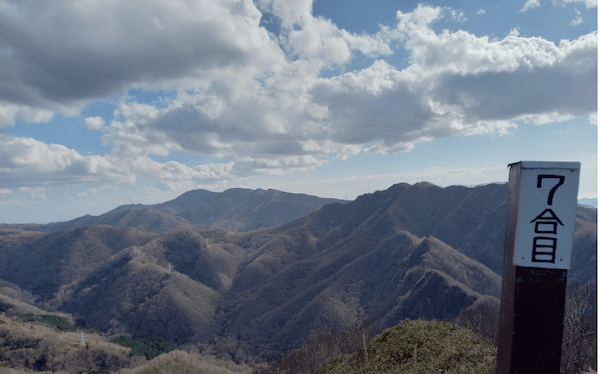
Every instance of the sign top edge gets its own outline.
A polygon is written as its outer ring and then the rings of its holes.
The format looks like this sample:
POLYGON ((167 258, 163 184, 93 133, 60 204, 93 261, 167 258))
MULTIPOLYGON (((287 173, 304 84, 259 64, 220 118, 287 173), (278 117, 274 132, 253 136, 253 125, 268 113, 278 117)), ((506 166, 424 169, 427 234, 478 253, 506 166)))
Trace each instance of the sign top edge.
POLYGON ((575 169, 579 170, 581 165, 580 162, 558 162, 536 161, 522 161, 514 163, 508 165, 512 165, 521 164, 521 169, 575 169))

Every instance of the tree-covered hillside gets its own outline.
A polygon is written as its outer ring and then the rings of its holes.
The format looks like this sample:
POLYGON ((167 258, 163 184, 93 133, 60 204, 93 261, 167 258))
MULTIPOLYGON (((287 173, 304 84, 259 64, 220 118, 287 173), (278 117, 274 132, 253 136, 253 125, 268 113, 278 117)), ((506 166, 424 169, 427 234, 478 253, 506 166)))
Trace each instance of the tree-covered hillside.
MULTIPOLYGON (((46 233, 0 228, 0 278, 11 283, 6 292, 35 300, 38 306, 71 314, 89 329, 96 329, 112 335, 153 336, 182 345, 196 344, 209 353, 228 356, 237 361, 272 360, 284 349, 295 350, 324 331, 341 331, 372 321, 378 333, 408 318, 442 319, 455 317, 465 308, 476 305, 494 305, 499 303, 504 235, 506 185, 495 184, 470 188, 458 186, 442 188, 426 183, 411 185, 402 182, 386 190, 364 195, 347 204, 327 204, 309 214, 279 226, 246 232, 181 226, 164 233, 154 233, 105 225, 84 227, 69 231, 46 233)), ((574 237, 572 268, 569 272, 569 282, 590 283, 595 296, 596 242, 596 210, 579 206, 574 237)), ((266 198, 272 208, 285 201, 303 204, 306 196, 284 196, 276 191, 254 192, 257 201, 266 198)), ((192 208, 193 194, 184 199, 183 209, 192 208)), ((238 211, 253 212, 252 204, 241 205, 238 211)), ((179 203, 174 202, 163 209, 174 209, 179 203)), ((213 198, 204 196, 199 202, 207 202, 213 198)), ((213 213, 197 211, 198 215, 213 213)))

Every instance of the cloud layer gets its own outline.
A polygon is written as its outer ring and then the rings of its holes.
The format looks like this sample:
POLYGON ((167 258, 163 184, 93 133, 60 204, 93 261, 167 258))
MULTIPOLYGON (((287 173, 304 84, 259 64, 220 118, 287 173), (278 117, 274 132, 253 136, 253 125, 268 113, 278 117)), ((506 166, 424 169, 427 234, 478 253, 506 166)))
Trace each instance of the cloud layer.
MULTIPOLYGON (((398 11, 396 27, 382 27, 377 34, 354 34, 337 27, 331 20, 312 16, 312 0, 285 0, 113 1, 50 1, 44 2, 0 0, 0 127, 12 125, 19 119, 30 122, 47 122, 56 112, 75 117, 89 101, 119 98, 114 120, 108 123, 100 117, 87 117, 82 123, 90 129, 102 131, 102 141, 112 146, 111 155, 87 156, 57 144, 45 144, 34 139, 0 136, 0 158, 1 188, 29 187, 42 183, 134 183, 139 176, 156 179, 173 188, 188 187, 198 181, 208 182, 257 175, 275 175, 318 167, 330 156, 345 159, 362 151, 388 153, 407 151, 419 143, 443 137, 507 133, 520 120, 541 124, 594 113, 597 109, 597 32, 555 44, 540 37, 521 37, 516 30, 499 40, 462 31, 436 33, 431 25, 449 15, 459 22, 466 20, 460 11, 421 5, 408 14, 398 11), (176 96, 160 107, 133 101, 126 94, 132 88, 177 91, 176 96), (151 155, 168 156, 172 151, 220 157, 224 162, 191 167, 174 161, 158 162, 151 155), (327 69, 344 69, 358 53, 374 59, 370 67, 326 78, 320 74, 327 69), (410 65, 401 71, 386 61, 398 44, 410 53, 410 65), (278 21, 278 34, 270 33, 260 22, 265 14, 278 21)), ((536 2, 528 1, 523 9, 536 6, 536 2)))

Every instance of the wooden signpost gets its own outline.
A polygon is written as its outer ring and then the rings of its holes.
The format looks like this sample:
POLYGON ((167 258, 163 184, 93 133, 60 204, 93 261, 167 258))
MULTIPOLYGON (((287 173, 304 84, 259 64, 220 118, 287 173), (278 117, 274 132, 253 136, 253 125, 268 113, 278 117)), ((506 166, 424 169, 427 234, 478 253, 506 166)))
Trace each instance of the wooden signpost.
POLYGON ((560 365, 567 273, 569 269, 577 203, 580 162, 539 162, 523 161, 511 165, 508 188, 505 245, 496 374, 560 374, 560 365))

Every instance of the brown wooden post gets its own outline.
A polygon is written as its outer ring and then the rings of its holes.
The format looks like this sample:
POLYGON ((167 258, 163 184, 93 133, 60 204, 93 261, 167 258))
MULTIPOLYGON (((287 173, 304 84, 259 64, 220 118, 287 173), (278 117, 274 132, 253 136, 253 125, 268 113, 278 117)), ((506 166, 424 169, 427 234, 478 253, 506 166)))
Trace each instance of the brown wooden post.
POLYGON ((570 259, 574 229, 580 164, 576 162, 530 162, 524 161, 510 165, 507 207, 501 307, 496 374, 559 374, 561 352, 567 271, 570 266, 570 259))

